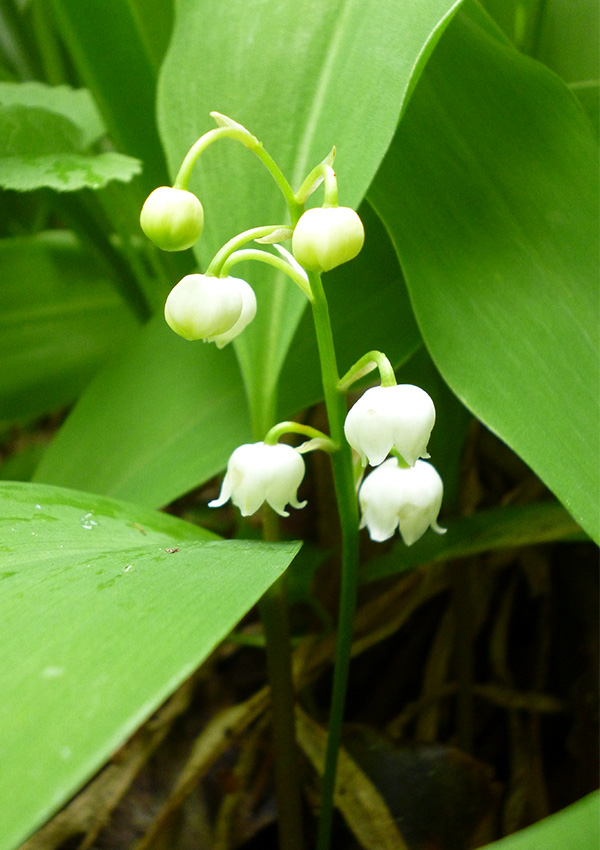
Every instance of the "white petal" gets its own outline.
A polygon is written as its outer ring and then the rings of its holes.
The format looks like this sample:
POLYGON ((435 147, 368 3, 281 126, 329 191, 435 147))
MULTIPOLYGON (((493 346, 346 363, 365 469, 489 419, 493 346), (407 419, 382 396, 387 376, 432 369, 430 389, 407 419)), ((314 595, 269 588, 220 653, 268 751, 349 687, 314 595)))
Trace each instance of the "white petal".
POLYGON ((239 286, 239 290, 242 300, 242 310, 238 320, 230 330, 224 333, 213 336, 207 341, 214 341, 218 348, 222 348, 239 335, 254 318, 256 314, 257 306, 256 297, 253 289, 246 281, 236 278, 229 278, 229 280, 235 280, 239 286))

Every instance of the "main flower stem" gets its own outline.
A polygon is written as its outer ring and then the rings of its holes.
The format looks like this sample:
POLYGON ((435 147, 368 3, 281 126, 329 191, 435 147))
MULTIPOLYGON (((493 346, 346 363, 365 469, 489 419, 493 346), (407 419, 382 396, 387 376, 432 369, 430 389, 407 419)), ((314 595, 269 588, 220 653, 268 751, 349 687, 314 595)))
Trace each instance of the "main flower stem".
MULTIPOLYGON (((287 578, 286 573, 272 585, 259 602, 259 609, 265 635, 268 675, 271 691, 272 720, 274 751, 275 794, 278 808, 279 847, 283 850, 303 850, 301 797, 299 778, 300 774, 295 737, 294 710, 295 699, 292 675, 290 639, 286 584, 287 578)), ((266 504, 263 508, 263 538, 273 542, 279 538, 279 527, 276 515, 266 504)))
POLYGON ((321 808, 316 850, 328 850, 330 843, 338 753, 340 745, 351 650, 358 577, 358 511, 355 493, 353 467, 351 450, 345 438, 343 427, 347 410, 344 397, 338 390, 339 375, 327 302, 319 273, 312 272, 308 275, 313 295, 312 308, 321 365, 322 380, 331 438, 341 447, 332 457, 333 472, 341 527, 342 547, 341 585, 336 654, 327 746, 321 798, 321 808))

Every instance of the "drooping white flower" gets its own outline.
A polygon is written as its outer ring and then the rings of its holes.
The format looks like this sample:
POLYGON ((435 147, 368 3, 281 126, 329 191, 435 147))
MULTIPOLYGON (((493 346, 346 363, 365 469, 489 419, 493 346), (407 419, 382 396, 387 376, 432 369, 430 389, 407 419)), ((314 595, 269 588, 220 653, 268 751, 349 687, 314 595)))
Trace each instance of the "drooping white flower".
POLYGON ((292 251, 295 258, 302 266, 310 271, 328 271, 356 257, 364 245, 364 227, 357 213, 349 207, 324 207, 310 209, 303 213, 295 227, 292 239, 292 251))
POLYGON ((427 445, 435 420, 435 407, 429 395, 419 387, 408 384, 386 387, 381 386, 368 389, 354 405, 347 415, 344 428, 347 440, 360 456, 364 465, 366 457, 372 466, 380 465, 394 447, 410 467, 420 458, 428 458, 427 445))
POLYGON ((419 539, 430 526, 438 534, 446 531, 436 523, 443 496, 443 484, 440 476, 431 464, 418 459, 413 467, 400 467, 396 458, 390 458, 372 471, 365 479, 359 491, 359 500, 362 516, 360 527, 367 527, 372 540, 379 542, 389 539, 398 527, 406 545, 411 545, 419 539))
POLYGON ((214 342, 221 348, 238 335, 253 318, 256 312, 256 300, 252 288, 242 279, 231 277, 218 278, 201 274, 192 274, 184 277, 173 289, 167 299, 165 306, 165 318, 170 327, 181 336, 189 340, 201 340, 214 342))
POLYGON ((209 503, 209 507, 220 507, 230 499, 240 510, 243 516, 248 516, 256 512, 265 501, 282 517, 290 514, 284 509, 288 503, 295 508, 303 508, 307 502, 298 502, 297 491, 305 472, 305 465, 302 456, 291 446, 279 443, 273 445, 260 442, 251 444, 245 444, 237 448, 230 457, 219 497, 209 503))
POLYGON ((193 246, 202 233, 204 222, 204 212, 199 199, 192 193, 186 190, 163 186, 156 189, 146 199, 140 215, 140 224, 144 232, 157 246, 166 251, 177 251, 184 250, 193 246))

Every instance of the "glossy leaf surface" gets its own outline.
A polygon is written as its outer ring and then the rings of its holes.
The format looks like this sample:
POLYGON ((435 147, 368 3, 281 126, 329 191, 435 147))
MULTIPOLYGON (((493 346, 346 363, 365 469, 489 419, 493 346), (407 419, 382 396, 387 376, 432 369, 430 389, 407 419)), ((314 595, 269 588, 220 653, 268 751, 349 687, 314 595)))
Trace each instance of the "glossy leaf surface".
POLYGON ((370 195, 395 241, 423 338, 444 378, 462 401, 525 460, 563 502, 589 534, 597 535, 598 471, 598 427, 597 152, 590 126, 566 86, 541 66, 521 56, 476 12, 475 17, 459 16, 452 23, 428 65, 370 195))
MULTIPOLYGON (((187 150, 201 134, 213 126, 208 112, 216 109, 240 122, 260 139, 296 189, 307 174, 337 144, 336 167, 340 176, 340 203, 358 206, 392 137, 408 89, 421 70, 425 56, 459 3, 442 0, 363 3, 341 0, 325 4, 315 0, 269 4, 236 0, 224 5, 217 0, 183 1, 177 5, 176 27, 162 73, 159 91, 159 124, 173 176, 187 150), (203 61, 197 77, 191 71, 200 55, 203 61)), ((210 150, 197 167, 189 187, 198 192, 206 209, 206 228, 197 254, 202 265, 232 235, 255 225, 287 221, 285 207, 263 166, 232 141, 210 150)), ((279 371, 307 299, 289 283, 255 265, 237 267, 257 289, 259 311, 254 322, 236 342, 254 421, 260 430, 270 426, 274 413, 275 390, 279 371)), ((321 203, 319 194, 310 204, 321 203)))
POLYGON ((597 846, 600 840, 599 795, 595 792, 547 818, 497 842, 486 846, 487 850, 546 850, 589 850, 597 846))
POLYGON ((0 723, 0 818, 2 822, 0 849, 13 850, 96 771, 138 726, 189 676, 288 565, 299 547, 296 543, 273 545, 243 541, 223 541, 179 519, 88 494, 38 485, 6 483, 0 484, 0 523, 2 548, 0 611, 3 624, 0 723))
POLYGON ((144 162, 144 171, 141 180, 145 186, 151 187, 165 183, 164 160, 157 136, 154 107, 157 69, 162 44, 168 35, 164 14, 169 15, 170 3, 165 1, 159 23, 152 21, 155 3, 145 4, 123 0, 106 0, 100 5, 82 4, 77 0, 52 0, 50 5, 58 28, 79 74, 94 97, 112 139, 118 150, 140 159, 144 162), (162 31, 160 39, 155 35, 157 28, 162 31))
POLYGON ((59 86, 52 86, 37 82, 32 81, 18 83, 0 82, 0 106, 17 106, 33 109, 40 109, 61 116, 77 127, 81 134, 82 147, 87 147, 100 139, 107 131, 90 92, 84 89, 74 89, 65 85, 59 86))

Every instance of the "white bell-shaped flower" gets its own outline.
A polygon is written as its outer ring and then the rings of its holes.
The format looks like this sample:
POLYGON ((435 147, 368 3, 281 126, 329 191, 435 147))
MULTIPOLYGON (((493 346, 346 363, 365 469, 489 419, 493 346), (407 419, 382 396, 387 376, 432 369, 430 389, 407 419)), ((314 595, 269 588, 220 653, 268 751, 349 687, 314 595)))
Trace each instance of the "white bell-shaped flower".
POLYGON ((446 531, 436 523, 443 496, 443 484, 440 476, 431 464, 419 459, 413 467, 400 467, 397 458, 392 457, 373 470, 365 479, 359 491, 359 500, 362 516, 360 527, 367 527, 372 540, 381 542, 392 537, 397 526, 406 545, 411 545, 419 539, 430 526, 438 534, 446 531))
POLYGON ((303 508, 307 502, 298 502, 297 491, 305 472, 305 465, 302 456, 291 446, 279 443, 273 445, 260 442, 251 444, 245 444, 235 449, 229 460, 219 497, 209 503, 209 507, 220 507, 230 499, 240 510, 243 516, 249 516, 256 512, 265 501, 282 517, 290 514, 284 509, 288 503, 295 508, 303 508))
POLYGON ((243 280, 232 277, 219 278, 200 274, 192 274, 184 277, 173 289, 167 299, 165 306, 165 318, 170 327, 181 336, 189 340, 201 340, 214 342, 221 348, 238 335, 253 318, 256 312, 256 300, 252 288, 243 280))
POLYGON ((435 420, 435 407, 429 395, 419 387, 408 384, 385 387, 381 386, 368 389, 354 405, 347 415, 344 428, 347 440, 360 456, 364 465, 366 457, 372 466, 380 465, 394 447, 408 465, 413 466, 419 458, 428 458, 427 445, 435 420))

